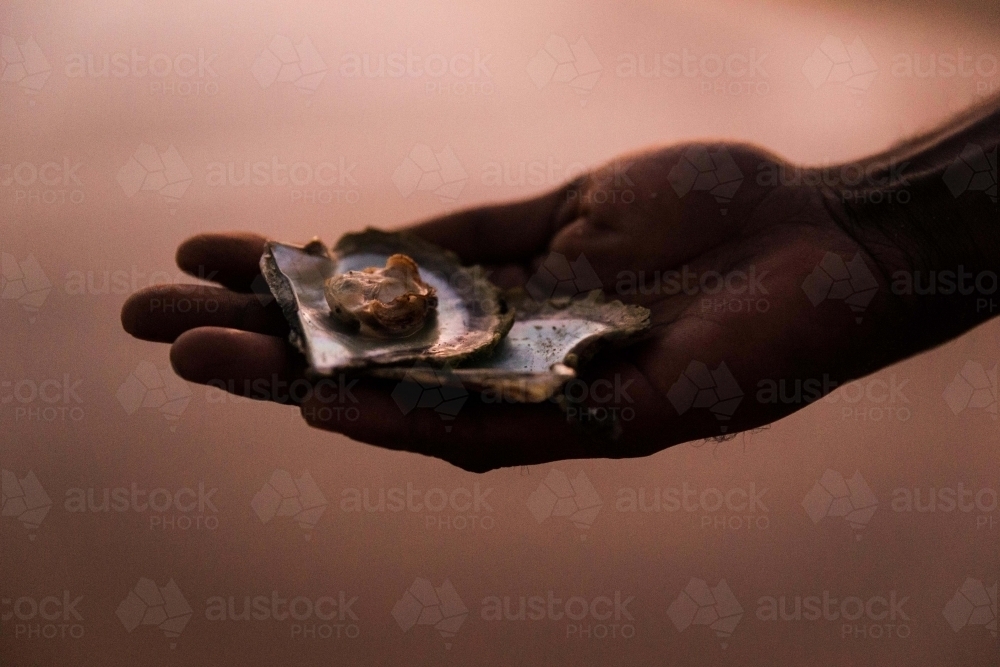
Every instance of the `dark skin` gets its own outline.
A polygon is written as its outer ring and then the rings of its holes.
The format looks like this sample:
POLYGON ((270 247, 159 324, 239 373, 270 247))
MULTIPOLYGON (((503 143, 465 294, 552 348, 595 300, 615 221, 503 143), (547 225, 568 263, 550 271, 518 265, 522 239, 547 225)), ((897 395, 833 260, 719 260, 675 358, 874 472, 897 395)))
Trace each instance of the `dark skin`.
MULTIPOLYGON (((995 314, 975 309, 974 297, 896 295, 890 285, 896 272, 941 270, 1000 271, 1000 224, 995 203, 982 191, 957 196, 944 187, 943 173, 970 141, 995 152, 998 119, 995 100, 934 133, 861 163, 871 176, 848 195, 835 179, 790 179, 774 184, 758 176, 767 165, 794 168, 760 149, 738 145, 725 146, 745 178, 731 201, 722 206, 706 192, 690 191, 678 196, 669 176, 689 147, 677 146, 626 157, 537 199, 464 211, 410 227, 409 231, 457 253, 464 263, 489 266, 492 280, 505 287, 523 285, 547 254, 557 252, 572 260, 583 254, 610 296, 649 308, 652 326, 645 338, 625 348, 602 350, 580 375, 589 386, 602 379, 626 388, 620 407, 631 408, 629 420, 618 420, 616 437, 579 426, 553 402, 523 404, 487 402, 470 395, 448 433, 434 410, 416 408, 404 416, 390 395, 395 383, 362 378, 354 388, 358 419, 323 418, 317 398, 299 405, 308 424, 374 445, 435 456, 470 471, 585 457, 623 458, 648 455, 680 442, 724 436, 767 425, 808 404, 758 401, 757 388, 766 381, 827 380, 828 389, 953 338, 995 314), (766 291, 766 309, 715 305, 728 294, 641 292, 621 288, 623 276, 650 277, 686 267, 696 275, 754 271, 766 291), (859 252, 880 286, 861 316, 838 300, 812 305, 802 284, 828 252, 849 260, 859 252), (667 393, 693 359, 714 369, 724 362, 745 394, 730 420, 721 421, 706 408, 678 412, 667 393), (897 192, 903 187, 909 192, 909 204, 874 202, 873 192, 897 192)), ((170 359, 178 375, 196 383, 224 383, 239 394, 247 383, 303 378, 303 358, 288 344, 286 322, 273 302, 265 307, 252 291, 265 238, 249 233, 199 235, 182 243, 177 252, 178 266, 194 276, 212 275, 222 287, 158 286, 133 294, 122 310, 124 329, 141 339, 172 343, 170 359), (216 313, 166 313, 152 305, 156 299, 191 298, 192 294, 220 302, 216 313)), ((580 409, 602 406, 590 399, 580 409)), ((738 302, 747 293, 727 295, 738 302)))

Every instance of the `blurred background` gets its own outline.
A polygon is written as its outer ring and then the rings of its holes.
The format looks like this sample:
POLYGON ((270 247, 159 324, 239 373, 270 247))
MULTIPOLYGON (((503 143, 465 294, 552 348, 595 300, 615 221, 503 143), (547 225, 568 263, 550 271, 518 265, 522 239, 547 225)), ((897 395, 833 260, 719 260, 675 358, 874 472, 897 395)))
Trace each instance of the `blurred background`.
MULTIPOLYGON (((755 142, 800 163, 824 164, 860 157, 929 127, 1000 89, 1000 14, 996 2, 590 2, 166 3, 34 1, 0 4, 2 44, 0 179, 0 462, 4 495, 0 527, 0 665, 361 664, 852 664, 997 664, 998 488, 997 323, 851 385, 761 432, 724 442, 686 443, 644 460, 567 462, 474 475, 422 456, 383 451, 304 426, 296 409, 244 401, 180 381, 169 368, 168 347, 134 340, 121 330, 117 313, 130 293, 153 284, 186 280, 172 263, 176 244, 196 232, 244 229, 294 243, 374 226, 390 228, 458 208, 538 193, 623 152, 701 137, 755 142)), ((194 300, 163 307, 212 307, 194 300)))

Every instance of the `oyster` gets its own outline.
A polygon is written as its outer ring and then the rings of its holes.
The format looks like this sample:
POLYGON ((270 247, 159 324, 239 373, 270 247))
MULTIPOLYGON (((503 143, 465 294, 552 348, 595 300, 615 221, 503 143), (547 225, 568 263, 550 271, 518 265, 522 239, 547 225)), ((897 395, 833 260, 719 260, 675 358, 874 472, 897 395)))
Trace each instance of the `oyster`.
POLYGON ((292 342, 305 354, 311 375, 322 376, 352 370, 381 378, 452 387, 492 394, 505 401, 542 402, 552 397, 573 378, 601 344, 631 342, 650 326, 648 309, 607 300, 597 290, 582 299, 558 299, 536 302, 522 290, 501 294, 479 267, 462 267, 455 255, 410 235, 369 230, 344 236, 331 251, 317 239, 302 247, 270 242, 261 259, 261 270, 289 322, 292 342))
POLYGON ((352 271, 329 278, 325 283, 325 298, 330 308, 331 316, 348 326, 367 334, 391 337, 404 337, 414 334, 424 326, 429 312, 437 306, 436 290, 421 280, 416 262, 405 254, 394 254, 388 258, 383 269, 371 267, 358 271, 352 271))
POLYGON ((405 380, 431 386, 438 384, 464 387, 469 390, 492 394, 492 399, 516 402, 540 402, 550 399, 567 382, 576 377, 577 373, 602 344, 622 344, 635 339, 649 326, 649 311, 645 308, 616 301, 605 301, 599 291, 592 292, 585 298, 577 300, 562 299, 536 302, 520 291, 506 293, 505 298, 515 309, 515 321, 509 333, 488 357, 480 357, 446 373, 424 366, 409 368, 392 367, 375 369, 369 374, 388 379, 405 380))
MULTIPOLYGON (((462 267, 455 255, 409 234, 369 230, 344 236, 330 251, 318 238, 303 247, 274 242, 268 244, 261 259, 261 271, 291 327, 291 342, 307 357, 310 375, 322 376, 350 370, 421 361, 433 366, 460 363, 474 356, 489 354, 511 327, 513 315, 479 267, 462 267), (372 269, 393 275, 398 284, 386 291, 385 299, 404 285, 411 295, 428 306, 418 326, 409 320, 412 305, 402 309, 404 326, 397 329, 397 336, 365 335, 361 313, 354 313, 359 321, 354 324, 332 312, 326 285, 347 285, 344 276, 372 269), (396 255, 404 255, 415 263, 417 275, 404 279, 410 268, 402 268, 405 260, 389 260, 396 255)), ((346 289, 336 291, 335 303, 349 301, 346 289)), ((380 320, 373 313, 370 321, 377 325, 380 320)))

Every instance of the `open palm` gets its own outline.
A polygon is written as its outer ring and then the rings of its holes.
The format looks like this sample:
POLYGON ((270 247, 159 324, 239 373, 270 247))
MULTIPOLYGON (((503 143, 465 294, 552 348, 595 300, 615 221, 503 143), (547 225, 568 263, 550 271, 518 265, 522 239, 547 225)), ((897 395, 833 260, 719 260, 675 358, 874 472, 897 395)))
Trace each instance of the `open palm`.
MULTIPOLYGON (((473 471, 571 458, 643 456, 683 441, 722 436, 767 424, 806 405, 808 400, 776 401, 758 394, 759 387, 814 381, 827 389, 906 355, 887 332, 897 330, 904 310, 880 288, 862 314, 835 300, 814 305, 803 285, 828 252, 850 261, 861 248, 836 224, 821 193, 809 186, 760 184, 757 172, 776 158, 744 146, 678 146, 620 159, 537 199, 466 211, 414 226, 410 231, 457 253, 465 263, 488 266, 492 280, 505 287, 526 284, 543 264, 548 270, 564 258, 574 267, 589 266, 608 296, 650 308, 652 327, 647 337, 629 347, 602 350, 573 384, 568 412, 555 403, 517 404, 470 396, 448 429, 434 410, 415 409, 404 415, 391 396, 394 383, 362 378, 349 389, 353 412, 322 410, 322 400, 311 394, 298 405, 309 424, 383 447, 424 453, 473 471), (697 178, 725 160, 730 188, 712 190, 712 176, 697 178)), ((173 343, 170 360, 181 377, 247 394, 247 388, 290 383, 302 377, 303 359, 287 342, 287 325, 275 304, 265 305, 252 291, 265 238, 247 234, 200 235, 182 243, 177 255, 180 267, 193 275, 210 276, 224 287, 160 286, 138 292, 123 307, 125 330, 142 339, 173 343), (196 297, 214 306, 182 313, 157 304, 196 297)), ((874 270, 868 277, 884 287, 884 279, 874 270)), ((284 402, 285 392, 268 395, 284 402)))

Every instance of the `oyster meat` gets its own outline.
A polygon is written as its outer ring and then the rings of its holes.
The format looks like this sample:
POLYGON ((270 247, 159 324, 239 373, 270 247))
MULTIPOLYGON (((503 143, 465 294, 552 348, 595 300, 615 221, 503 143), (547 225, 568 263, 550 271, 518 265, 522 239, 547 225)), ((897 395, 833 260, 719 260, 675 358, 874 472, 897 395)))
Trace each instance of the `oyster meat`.
POLYGON ((369 267, 359 271, 351 271, 329 278, 325 283, 325 298, 330 308, 331 316, 348 326, 370 335, 393 337, 404 337, 414 334, 424 326, 429 312, 437 307, 436 290, 421 279, 416 261, 404 254, 394 254, 388 258, 384 268, 369 267))

